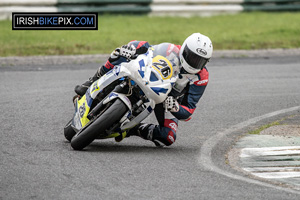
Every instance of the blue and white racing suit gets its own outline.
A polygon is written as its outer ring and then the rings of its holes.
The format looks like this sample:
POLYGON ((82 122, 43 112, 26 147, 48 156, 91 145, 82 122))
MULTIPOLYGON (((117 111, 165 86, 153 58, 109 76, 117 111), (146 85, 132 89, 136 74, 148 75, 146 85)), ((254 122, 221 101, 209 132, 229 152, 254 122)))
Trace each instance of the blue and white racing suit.
MULTIPOLYGON (((178 120, 186 121, 190 120, 192 115, 196 108, 196 106, 203 94, 208 83, 209 74, 205 66, 201 71, 196 74, 190 74, 186 73, 182 69, 178 79, 174 85, 172 90, 169 95, 175 97, 178 102, 180 107, 178 112, 169 112, 165 113, 165 110, 163 106, 163 103, 156 105, 154 112, 157 119, 159 125, 148 124, 146 132, 148 133, 142 137, 144 137, 144 139, 148 139, 154 141, 159 141, 168 146, 174 143, 176 139, 176 133, 178 125, 178 120)), ((112 62, 108 61, 103 65, 101 69, 102 73, 105 73, 109 71, 114 68, 114 66, 127 61, 125 57, 118 57, 120 58, 112 62)), ((149 42, 143 41, 132 41, 128 44, 133 44, 136 48, 136 53, 141 54, 146 52, 150 46, 149 42)), ((180 49, 182 47, 179 45, 175 45, 180 49)))

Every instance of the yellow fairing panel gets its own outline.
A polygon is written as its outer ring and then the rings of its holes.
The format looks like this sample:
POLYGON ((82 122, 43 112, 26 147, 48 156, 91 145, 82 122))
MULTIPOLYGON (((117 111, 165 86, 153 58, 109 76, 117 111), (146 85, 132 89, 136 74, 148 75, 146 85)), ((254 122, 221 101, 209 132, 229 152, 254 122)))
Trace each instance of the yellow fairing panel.
POLYGON ((80 116, 80 120, 83 128, 89 121, 89 118, 88 120, 87 116, 89 112, 90 108, 88 105, 87 98, 86 100, 86 95, 85 95, 78 101, 77 108, 80 116))

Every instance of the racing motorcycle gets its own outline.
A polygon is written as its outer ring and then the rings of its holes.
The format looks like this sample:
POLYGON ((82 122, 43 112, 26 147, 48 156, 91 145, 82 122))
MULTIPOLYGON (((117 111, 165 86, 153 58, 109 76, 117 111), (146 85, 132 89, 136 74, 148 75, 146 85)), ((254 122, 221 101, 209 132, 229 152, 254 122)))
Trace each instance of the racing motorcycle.
POLYGON ((118 65, 97 80, 89 87, 84 96, 78 97, 74 100, 75 112, 72 119, 68 122, 64 128, 64 134, 66 139, 71 142, 71 145, 74 150, 81 150, 97 139, 102 139, 118 137, 124 138, 129 130, 144 120, 154 109, 156 104, 162 103, 166 98, 177 78, 179 67, 178 48, 174 45, 168 43, 164 43, 149 48, 147 52, 136 56, 136 58, 118 65))

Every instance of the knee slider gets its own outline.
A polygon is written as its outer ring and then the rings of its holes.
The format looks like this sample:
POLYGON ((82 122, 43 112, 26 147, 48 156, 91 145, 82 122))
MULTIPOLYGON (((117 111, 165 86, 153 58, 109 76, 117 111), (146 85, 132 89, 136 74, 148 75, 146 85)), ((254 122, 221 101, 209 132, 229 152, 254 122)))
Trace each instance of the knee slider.
POLYGON ((175 142, 176 138, 176 133, 171 130, 170 130, 167 135, 167 139, 166 137, 167 143, 164 143, 168 146, 169 146, 173 144, 175 142))

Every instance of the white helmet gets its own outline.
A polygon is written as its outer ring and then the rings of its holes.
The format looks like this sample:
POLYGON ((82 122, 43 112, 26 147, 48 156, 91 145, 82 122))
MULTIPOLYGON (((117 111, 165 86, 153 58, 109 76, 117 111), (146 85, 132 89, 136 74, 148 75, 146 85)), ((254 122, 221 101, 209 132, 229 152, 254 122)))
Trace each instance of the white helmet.
POLYGON ((211 40, 206 36, 199 33, 194 33, 188 37, 184 42, 181 48, 179 53, 180 57, 180 61, 184 70, 188 72, 188 73, 195 74, 199 72, 206 64, 208 62, 212 55, 213 50, 213 46, 211 40))

